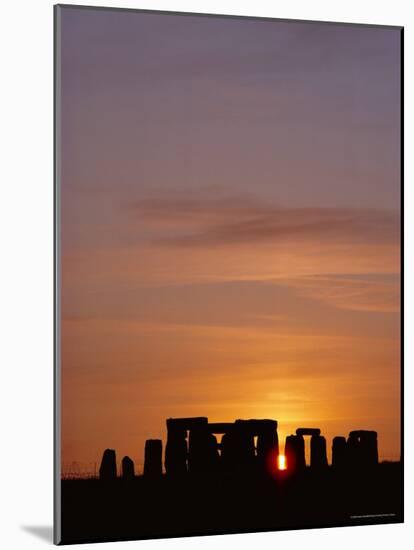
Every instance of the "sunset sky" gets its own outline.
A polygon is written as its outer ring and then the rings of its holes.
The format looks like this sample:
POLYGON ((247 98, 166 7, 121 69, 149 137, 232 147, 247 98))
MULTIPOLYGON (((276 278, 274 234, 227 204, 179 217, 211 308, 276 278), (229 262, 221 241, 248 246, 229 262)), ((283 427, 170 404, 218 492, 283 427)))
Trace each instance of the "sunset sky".
POLYGON ((332 437, 357 429, 378 430, 380 459, 400 459, 400 33, 398 29, 67 8, 61 9, 61 103, 62 463, 98 464, 105 447, 117 449, 118 461, 127 453, 141 469, 145 438, 165 438, 166 417, 207 415, 211 421, 231 421, 237 418, 277 418, 280 441, 299 426, 319 427, 327 438, 329 455, 332 437))

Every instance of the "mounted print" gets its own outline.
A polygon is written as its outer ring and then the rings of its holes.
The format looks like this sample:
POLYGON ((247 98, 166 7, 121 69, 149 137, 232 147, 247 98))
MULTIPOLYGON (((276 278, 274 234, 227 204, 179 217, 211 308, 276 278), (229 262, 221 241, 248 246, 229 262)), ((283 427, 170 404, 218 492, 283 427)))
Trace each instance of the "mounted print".
POLYGON ((56 204, 55 543, 63 544, 403 522, 402 454, 401 229, 402 173, 402 28, 396 27, 116 9, 64 5, 55 7, 55 190, 56 204))

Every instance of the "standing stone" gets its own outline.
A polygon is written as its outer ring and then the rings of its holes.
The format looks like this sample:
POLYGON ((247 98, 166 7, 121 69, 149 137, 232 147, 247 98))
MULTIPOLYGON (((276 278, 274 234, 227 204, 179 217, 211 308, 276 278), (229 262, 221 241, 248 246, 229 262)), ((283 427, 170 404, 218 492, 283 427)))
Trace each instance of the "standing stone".
POLYGON ((236 453, 235 459, 238 469, 250 469, 255 463, 255 453, 254 436, 249 421, 237 420, 231 436, 234 438, 234 442, 236 453))
POLYGON ((373 431, 363 431, 360 435, 359 439, 360 447, 360 457, 361 467, 369 467, 374 466, 378 464, 377 432, 373 431))
POLYGON ((125 480, 129 480, 134 479, 135 475, 134 463, 132 459, 130 457, 126 456, 124 457, 123 457, 121 465, 122 469, 122 478, 125 480))
POLYGON ((116 455, 115 450, 111 449, 106 449, 103 454, 103 455, 99 471, 99 476, 101 480, 107 481, 116 479, 117 475, 116 460, 116 455))
POLYGON ((311 440, 311 459, 310 464, 312 468, 321 469, 326 468, 328 465, 326 447, 326 440, 324 436, 318 435, 312 435, 311 440))
POLYGON ((337 436, 333 438, 332 447, 332 466, 337 469, 343 469, 347 466, 348 460, 347 449, 347 445, 346 438, 341 436, 337 436))
POLYGON ((365 430, 356 430, 350 432, 347 443, 347 445, 349 456, 350 466, 355 469, 368 468, 378 464, 377 432, 365 430))
POLYGON ((360 466, 361 462, 360 458, 361 452, 359 440, 359 434, 351 432, 348 437, 347 444, 348 464, 351 470, 357 470, 360 466))
POLYGON ((277 462, 279 453, 279 449, 277 429, 277 421, 263 421, 263 425, 258 433, 257 444, 257 456, 260 467, 269 472, 273 472, 277 466, 277 462))
POLYGON ((285 444, 285 450, 284 450, 286 462, 286 466, 289 471, 294 471, 296 467, 296 452, 295 435, 290 435, 286 437, 285 444))
POLYGON ((172 427, 168 430, 167 442, 165 452, 165 465, 167 476, 184 476, 187 472, 187 441, 186 436, 188 432, 184 429, 172 427))
POLYGON ((150 439, 145 441, 144 466, 144 476, 148 478, 154 478, 161 477, 162 473, 162 441, 158 439, 150 439))
POLYGON ((189 430, 197 429, 202 427, 207 428, 208 424, 208 417, 189 417, 187 418, 170 418, 166 420, 168 434, 165 455, 165 467, 168 476, 181 476, 186 474, 188 470, 187 459, 188 461, 187 436, 189 430))
POLYGON ((255 461, 255 456, 254 437, 246 424, 242 421, 237 420, 229 431, 223 435, 221 443, 221 461, 224 469, 229 472, 234 472, 248 469, 254 465, 255 461))
POLYGON ((296 435, 297 463, 299 469, 305 469, 306 467, 305 450, 305 445, 303 436, 299 435, 296 435))
POLYGON ((288 470, 293 471, 298 471, 302 470, 306 467, 305 452, 304 439, 302 435, 291 435, 287 436, 285 446, 285 452, 287 467, 288 470))
POLYGON ((225 471, 230 471, 234 470, 236 461, 237 449, 235 446, 234 439, 232 432, 234 428, 233 426, 222 436, 221 443, 221 463, 225 471))
POLYGON ((190 473, 201 473, 216 472, 219 465, 219 459, 218 446, 216 437, 210 433, 208 429, 204 427, 194 429, 190 430, 189 439, 188 468, 190 473))

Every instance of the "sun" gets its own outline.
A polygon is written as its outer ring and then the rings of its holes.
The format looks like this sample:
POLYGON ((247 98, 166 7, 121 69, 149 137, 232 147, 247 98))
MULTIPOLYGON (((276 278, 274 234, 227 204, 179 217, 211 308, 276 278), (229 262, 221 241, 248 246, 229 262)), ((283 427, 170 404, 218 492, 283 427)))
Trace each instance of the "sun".
POLYGON ((286 470, 287 466, 286 465, 286 459, 285 455, 281 454, 279 454, 278 457, 278 469, 281 470, 286 470))

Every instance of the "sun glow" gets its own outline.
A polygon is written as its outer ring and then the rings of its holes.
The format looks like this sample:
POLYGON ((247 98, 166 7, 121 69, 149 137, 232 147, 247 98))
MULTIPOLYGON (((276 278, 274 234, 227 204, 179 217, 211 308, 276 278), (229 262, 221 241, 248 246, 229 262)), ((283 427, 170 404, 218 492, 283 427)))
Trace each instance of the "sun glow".
POLYGON ((286 470, 287 466, 286 465, 286 459, 285 455, 280 455, 282 454, 278 455, 278 469, 281 470, 286 470))

